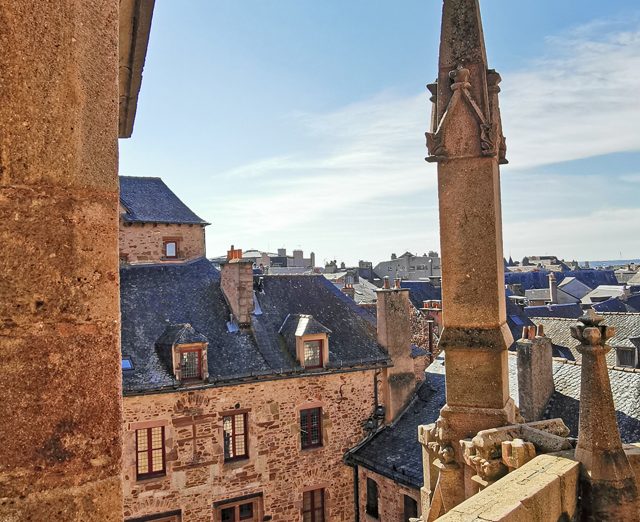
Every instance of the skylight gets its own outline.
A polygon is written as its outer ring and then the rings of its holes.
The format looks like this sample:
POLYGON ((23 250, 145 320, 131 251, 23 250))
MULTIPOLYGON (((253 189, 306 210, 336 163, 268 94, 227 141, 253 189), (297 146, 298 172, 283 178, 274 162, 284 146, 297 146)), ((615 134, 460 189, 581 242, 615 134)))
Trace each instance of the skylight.
POLYGON ((133 365, 132 361, 130 357, 123 357, 121 363, 121 367, 123 371, 128 370, 133 370, 133 365))

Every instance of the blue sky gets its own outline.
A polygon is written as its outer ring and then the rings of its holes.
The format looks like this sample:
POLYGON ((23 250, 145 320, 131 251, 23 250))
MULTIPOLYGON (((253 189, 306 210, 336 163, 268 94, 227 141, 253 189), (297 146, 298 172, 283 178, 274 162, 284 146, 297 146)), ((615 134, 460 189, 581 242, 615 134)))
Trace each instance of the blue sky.
MULTIPOLYGON (((197 214, 213 223, 206 231, 209 256, 224 254, 229 245, 273 251, 280 246, 315 251, 318 262, 335 258, 349 263, 386 260, 392 252, 439 250, 435 165, 425 163, 424 133, 428 126, 430 109, 424 85, 435 79, 441 8, 440 0, 223 0, 157 0, 133 138, 120 141, 120 172, 127 175, 160 176, 197 214)), ((501 171, 505 256, 553 254, 570 259, 640 258, 640 6, 636 0, 539 0, 535 1, 484 0, 481 4, 490 65, 502 74, 502 111, 510 164, 501 171)))

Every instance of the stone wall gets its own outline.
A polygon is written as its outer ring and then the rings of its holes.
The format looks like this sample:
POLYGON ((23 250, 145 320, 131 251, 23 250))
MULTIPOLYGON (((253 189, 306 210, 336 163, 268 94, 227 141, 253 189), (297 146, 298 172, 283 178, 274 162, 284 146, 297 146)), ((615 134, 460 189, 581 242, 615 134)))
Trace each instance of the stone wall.
POLYGON ((574 520, 578 512, 578 491, 580 463, 568 457, 556 455, 540 455, 522 467, 514 471, 491 486, 458 505, 438 520, 445 522, 461 522, 471 520, 488 520, 506 522, 542 522, 552 520, 574 520))
POLYGON ((182 522, 212 522, 212 503, 258 493, 263 494, 264 516, 271 516, 273 521, 290 522, 302 519, 301 512, 303 490, 325 488, 326 519, 335 522, 351 522, 354 517, 353 494, 353 470, 342 462, 343 454, 363 437, 362 423, 373 411, 373 384, 372 371, 354 372, 252 383, 186 392, 124 397, 124 470, 125 518, 182 509, 182 522), (135 428, 165 425, 168 473, 163 477, 136 482, 135 467, 135 428), (249 458, 231 463, 223 462, 222 412, 248 410, 249 440, 249 458), (299 410, 319 406, 323 408, 323 447, 300 450, 299 410))
POLYGON ((359 501, 360 511, 359 522, 372 522, 378 520, 384 522, 404 522, 404 495, 408 496, 414 499, 418 506, 418 515, 420 515, 420 491, 400 484, 388 478, 367 469, 360 467, 358 468, 359 486, 359 501), (367 478, 371 478, 377 483, 379 495, 378 500, 379 518, 376 519, 366 514, 367 492, 367 478))
POLYGON ((121 218, 119 233, 119 246, 120 256, 130 263, 150 263, 184 261, 201 257, 205 255, 205 234, 204 227, 197 225, 163 224, 137 223, 124 223, 121 218), (167 238, 178 240, 178 259, 164 259, 163 240, 167 238))
POLYGON ((117 138, 118 116, 118 0, 43 2, 39 0, 14 0, 0 3, 0 239, 3 246, 0 255, 0 370, 0 416, 4 424, 0 449, 0 518, 3 522, 50 521, 116 522, 122 520, 121 473, 121 390, 117 238, 118 218, 117 138))

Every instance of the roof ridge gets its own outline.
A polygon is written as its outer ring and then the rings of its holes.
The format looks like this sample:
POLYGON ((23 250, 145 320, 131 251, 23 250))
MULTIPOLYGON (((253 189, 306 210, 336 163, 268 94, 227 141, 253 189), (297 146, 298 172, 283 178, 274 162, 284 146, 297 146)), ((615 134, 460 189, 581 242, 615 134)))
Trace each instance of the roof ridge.
POLYGON ((140 179, 154 179, 161 180, 162 182, 162 178, 158 176, 143 176, 123 175, 119 175, 119 178, 140 179))
MULTIPOLYGON (((614 365, 607 365, 608 370, 618 371, 626 373, 636 373, 640 374, 640 368, 623 367, 614 365)), ((564 365, 578 366, 582 366, 582 362, 575 360, 569 360, 565 358, 559 357, 553 357, 553 361, 559 364, 564 365)))

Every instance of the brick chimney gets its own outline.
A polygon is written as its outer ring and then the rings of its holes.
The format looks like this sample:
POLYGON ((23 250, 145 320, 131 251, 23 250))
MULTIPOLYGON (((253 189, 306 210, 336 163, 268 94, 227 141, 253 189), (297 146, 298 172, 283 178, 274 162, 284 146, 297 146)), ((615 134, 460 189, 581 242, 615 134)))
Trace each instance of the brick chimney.
POLYGON ((384 401, 386 408, 386 422, 392 421, 408 402, 416 386, 416 380, 413 361, 411 357, 411 328, 409 290, 400 288, 400 280, 396 278, 393 289, 390 287, 389 280, 386 276, 383 288, 377 291, 377 340, 387 351, 394 365, 383 372, 383 385, 384 401))
POLYGON ((557 304, 558 302, 558 290, 557 281, 555 276, 553 272, 548 275, 549 280, 549 284, 550 296, 551 304, 557 304))
POLYGON ((543 328, 540 324, 537 328, 533 326, 523 328, 522 338, 517 341, 517 366, 519 401, 520 412, 527 422, 541 420, 549 400, 554 391, 554 387, 552 363, 552 344, 549 338, 544 335, 543 328))
POLYGON ((242 258, 242 250, 236 249, 232 245, 231 249, 227 253, 227 261, 222 264, 221 277, 221 288, 236 320, 241 325, 245 325, 250 323, 250 315, 253 310, 253 264, 251 260, 242 258))

